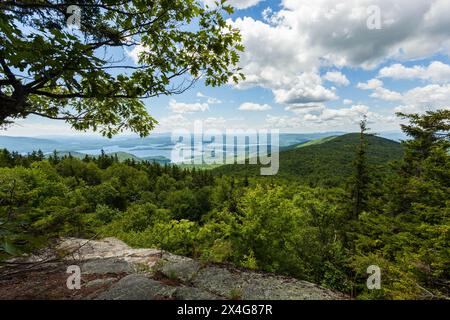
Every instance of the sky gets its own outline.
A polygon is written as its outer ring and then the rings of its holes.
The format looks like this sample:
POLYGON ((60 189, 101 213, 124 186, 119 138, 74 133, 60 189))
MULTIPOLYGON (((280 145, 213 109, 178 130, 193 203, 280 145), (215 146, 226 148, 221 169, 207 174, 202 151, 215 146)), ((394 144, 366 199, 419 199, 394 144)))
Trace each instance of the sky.
MULTIPOLYGON (((155 132, 168 132, 182 128, 190 128, 195 121, 202 121, 204 127, 215 129, 278 129, 282 132, 308 133, 313 132, 338 131, 352 132, 357 130, 359 121, 366 115, 371 129, 378 132, 399 130, 399 119, 395 116, 396 112, 411 113, 450 107, 450 18, 450 1, 446 0, 229 0, 236 10, 228 19, 228 23, 240 29, 246 51, 242 54, 240 64, 247 79, 237 85, 232 84, 217 88, 205 87, 201 80, 185 94, 144 100, 149 112, 159 123, 155 132)), ((30 117, 20 121, 0 134, 20 136, 59 135, 81 135, 66 124, 36 117, 30 117)), ((125 52, 126 58, 134 61, 140 48, 136 47, 125 52)), ((201 0, 213 6, 214 0, 201 0)))

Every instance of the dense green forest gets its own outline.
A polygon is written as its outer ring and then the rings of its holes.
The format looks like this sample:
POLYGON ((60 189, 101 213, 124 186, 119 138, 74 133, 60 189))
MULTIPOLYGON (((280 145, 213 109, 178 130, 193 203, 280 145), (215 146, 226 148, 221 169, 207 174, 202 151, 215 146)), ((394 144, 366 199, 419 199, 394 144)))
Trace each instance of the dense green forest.
POLYGON ((231 263, 240 267, 284 274, 313 282, 351 295, 360 299, 417 299, 448 298, 450 282, 449 214, 450 206, 449 111, 437 111, 422 115, 403 115, 410 123, 401 128, 412 138, 400 144, 366 134, 365 122, 361 122, 361 133, 334 138, 323 143, 291 149, 281 153, 281 173, 275 177, 256 177, 248 167, 243 166, 244 174, 234 171, 233 166, 209 170, 189 169, 149 162, 121 161, 116 157, 105 155, 81 158, 53 155, 47 158, 39 151, 26 156, 0 150, 0 260, 47 245, 59 236, 98 237, 115 236, 136 247, 158 247, 174 253, 194 257, 206 262, 231 263), (381 290, 367 290, 367 267, 371 265, 378 265, 383 273, 381 290))
MULTIPOLYGON (((280 167, 277 177, 304 183, 313 186, 338 186, 344 184, 347 178, 351 176, 352 172, 352 161, 354 157, 354 151, 359 143, 359 134, 355 133, 340 136, 330 137, 315 140, 281 149, 279 157, 280 161, 280 167)), ((367 160, 370 165, 380 171, 385 171, 389 169, 387 164, 391 161, 400 159, 403 153, 401 144, 394 141, 372 135, 366 136, 367 150, 367 160)), ((216 173, 243 177, 248 176, 256 177, 260 175, 260 166, 250 165, 235 165, 225 165, 215 169, 216 173)))

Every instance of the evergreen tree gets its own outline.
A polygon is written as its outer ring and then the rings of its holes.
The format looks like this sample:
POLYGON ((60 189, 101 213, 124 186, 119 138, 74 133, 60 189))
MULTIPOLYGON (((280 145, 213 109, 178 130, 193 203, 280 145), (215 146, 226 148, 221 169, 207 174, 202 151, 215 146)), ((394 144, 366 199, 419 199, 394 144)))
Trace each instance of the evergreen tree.
POLYGON ((58 153, 55 149, 52 154, 52 155, 49 156, 49 162, 53 165, 55 165, 59 163, 60 161, 60 157, 59 159, 58 153))
POLYGON ((366 154, 367 152, 367 148, 366 135, 368 130, 367 126, 367 122, 366 115, 360 123, 360 137, 359 144, 354 161, 353 160, 354 173, 351 179, 351 190, 353 206, 352 211, 352 218, 357 219, 362 212, 367 209, 367 200, 368 196, 367 192, 370 181, 368 170, 367 158, 366 154))
POLYGON ((406 213, 412 213, 414 209, 412 204, 418 202, 432 206, 437 205, 442 205, 444 200, 448 198, 448 193, 444 193, 449 188, 450 174, 449 152, 450 144, 449 138, 450 122, 450 110, 439 110, 434 112, 429 111, 424 115, 398 113, 398 116, 409 120, 410 123, 401 125, 402 129, 411 139, 403 141, 405 153, 404 159, 399 162, 396 167, 397 175, 392 183, 393 187, 393 191, 391 199, 393 206, 391 209, 393 214, 406 213))

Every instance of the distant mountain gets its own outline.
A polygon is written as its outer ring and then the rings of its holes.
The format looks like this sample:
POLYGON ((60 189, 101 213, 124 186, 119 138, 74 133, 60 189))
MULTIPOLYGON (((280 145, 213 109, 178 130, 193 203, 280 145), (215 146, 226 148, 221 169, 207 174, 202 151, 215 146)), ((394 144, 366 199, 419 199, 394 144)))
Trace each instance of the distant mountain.
POLYGON ((336 136, 329 136, 331 137, 326 137, 313 140, 294 146, 294 148, 301 148, 309 146, 322 144, 331 140, 332 140, 336 138, 336 136))
MULTIPOLYGON (((84 158, 86 154, 94 156, 99 155, 103 149, 107 154, 112 154, 117 153, 122 160, 126 159, 145 160, 154 161, 162 164, 171 162, 171 152, 175 145, 172 141, 172 137, 170 133, 165 133, 161 134, 152 134, 148 137, 144 138, 140 138, 132 136, 121 136, 108 139, 100 137, 86 136, 49 136, 40 138, 26 137, 17 137, 0 135, 0 149, 3 148, 25 154, 40 150, 46 154, 52 153, 56 150, 61 156, 70 154, 75 157, 84 158)), ((331 132, 324 133, 310 133, 306 134, 288 133, 282 133, 279 137, 280 150, 288 149, 292 146, 315 139, 338 135, 343 133, 331 132)))
POLYGON ((141 158, 141 159, 146 161, 159 163, 162 164, 167 164, 171 163, 171 160, 163 156, 148 156, 150 157, 141 158))
MULTIPOLYGON (((61 158, 71 156, 75 158, 82 159, 86 156, 86 154, 73 151, 64 151, 60 152, 56 152, 56 155, 61 158)), ((54 155, 54 153, 48 153, 46 156, 47 158, 54 155)))
MULTIPOLYGON (((171 160, 165 157, 161 156, 151 156, 143 158, 140 158, 129 153, 123 152, 115 152, 111 153, 106 153, 106 155, 113 156, 117 156, 118 160, 122 162, 122 161, 129 160, 135 160, 136 162, 145 161, 154 162, 162 164, 166 164, 171 163, 171 160)), ((74 151, 65 151, 61 152, 56 152, 57 156, 60 157, 71 156, 75 158, 81 159, 85 158, 87 154, 74 151)), ((49 153, 47 156, 48 157, 54 154, 53 153, 49 153)))
POLYGON ((56 141, 48 139, 37 138, 23 137, 0 136, 0 148, 4 148, 12 151, 16 151, 20 153, 25 153, 40 150, 44 152, 48 152, 52 151, 56 149, 64 149, 61 143, 59 143, 56 141))
POLYGON ((313 145, 321 144, 331 140, 337 137, 338 136, 326 136, 326 137, 310 140, 297 144, 285 146, 280 147, 279 150, 280 152, 294 149, 301 148, 313 145))
POLYGON ((54 150, 68 152, 87 150, 100 150, 103 148, 114 147, 126 149, 138 148, 145 149, 161 149, 173 146, 170 135, 166 136, 150 136, 145 138, 121 137, 110 139, 98 137, 68 136, 55 136, 43 138, 6 136, 0 135, 0 148, 5 148, 11 151, 16 151, 20 153, 27 153, 41 149, 44 153, 53 152, 54 150))
POLYGON ((337 136, 345 134, 344 132, 326 132, 322 133, 307 133, 303 134, 299 133, 281 133, 279 138, 280 144, 280 148, 288 147, 306 142, 313 140, 324 138, 332 136, 337 136))
POLYGON ((124 152, 114 152, 112 153, 107 153, 107 155, 112 156, 113 156, 117 157, 120 162, 127 160, 134 160, 138 162, 143 160, 131 154, 124 152))
MULTIPOLYGON (((330 185, 338 185, 345 181, 352 173, 352 162, 355 156, 355 151, 359 142, 359 133, 352 133, 340 136, 312 141, 306 144, 300 144, 288 150, 280 152, 280 168, 277 177, 296 180, 315 185, 325 184, 330 185)), ((401 144, 398 142, 375 136, 367 136, 368 148, 367 158, 370 164, 378 166, 380 170, 386 170, 388 162, 401 158, 403 152, 401 144)), ((260 176, 260 165, 235 165, 225 165, 214 169, 214 174, 220 174, 242 176, 260 176)))

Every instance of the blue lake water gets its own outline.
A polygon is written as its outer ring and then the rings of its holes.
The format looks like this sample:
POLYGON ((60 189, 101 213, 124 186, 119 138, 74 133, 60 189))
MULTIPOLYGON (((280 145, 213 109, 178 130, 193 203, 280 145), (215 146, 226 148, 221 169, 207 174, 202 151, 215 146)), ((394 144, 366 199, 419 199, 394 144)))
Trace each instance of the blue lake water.
POLYGON ((256 153, 255 151, 257 146, 255 145, 248 146, 244 145, 238 145, 234 146, 233 144, 225 145, 225 148, 221 144, 215 143, 205 143, 203 146, 203 151, 201 145, 197 145, 192 148, 190 154, 189 153, 187 145, 179 145, 179 148, 183 149, 183 151, 177 151, 173 152, 175 146, 169 147, 166 145, 143 146, 127 147, 121 147, 116 145, 112 146, 106 146, 102 148, 91 149, 80 149, 75 151, 95 156, 100 155, 102 149, 106 153, 125 152, 140 158, 162 156, 168 158, 174 163, 187 162, 189 156, 197 158, 202 156, 205 152, 210 152, 214 149, 218 151, 222 148, 224 148, 227 154, 227 156, 232 154, 235 149, 239 155, 245 154, 246 149, 251 149, 250 156, 254 156, 256 153))

